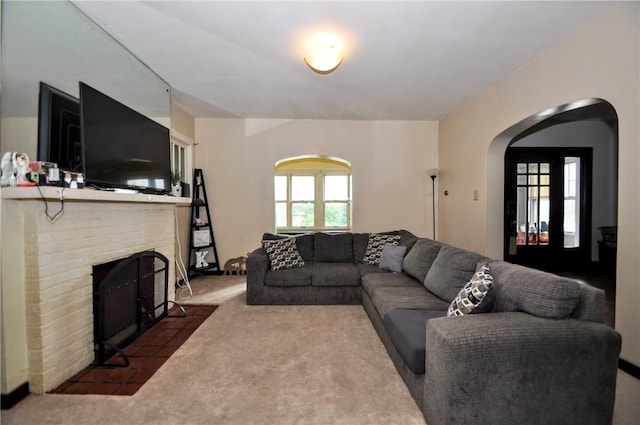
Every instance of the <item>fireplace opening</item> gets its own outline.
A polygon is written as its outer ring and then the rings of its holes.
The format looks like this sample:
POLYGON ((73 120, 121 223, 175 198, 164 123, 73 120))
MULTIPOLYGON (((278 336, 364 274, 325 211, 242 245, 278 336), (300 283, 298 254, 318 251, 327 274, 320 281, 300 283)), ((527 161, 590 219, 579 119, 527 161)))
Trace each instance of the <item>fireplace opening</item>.
POLYGON ((95 364, 102 364, 116 353, 123 356, 124 364, 111 364, 119 366, 128 366, 128 359, 122 350, 168 314, 168 272, 169 260, 163 255, 154 251, 144 251, 122 259, 93 266, 93 299, 95 364))

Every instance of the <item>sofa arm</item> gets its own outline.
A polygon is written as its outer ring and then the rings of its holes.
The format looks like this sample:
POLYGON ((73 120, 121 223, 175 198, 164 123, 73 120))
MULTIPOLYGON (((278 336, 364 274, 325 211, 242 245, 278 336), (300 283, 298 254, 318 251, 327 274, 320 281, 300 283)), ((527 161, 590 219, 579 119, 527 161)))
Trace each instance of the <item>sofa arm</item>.
POLYGON ((612 419, 616 384, 618 358, 621 346, 621 337, 616 331, 602 324, 572 319, 556 320, 539 318, 525 313, 511 312, 439 318, 427 321, 427 332, 423 408, 428 425, 453 424, 525 425, 530 424, 610 424, 612 419))
POLYGON ((247 279, 247 304, 259 304, 262 296, 265 277, 266 273, 269 268, 270 264, 268 256, 263 248, 258 248, 249 254, 246 261, 247 279))

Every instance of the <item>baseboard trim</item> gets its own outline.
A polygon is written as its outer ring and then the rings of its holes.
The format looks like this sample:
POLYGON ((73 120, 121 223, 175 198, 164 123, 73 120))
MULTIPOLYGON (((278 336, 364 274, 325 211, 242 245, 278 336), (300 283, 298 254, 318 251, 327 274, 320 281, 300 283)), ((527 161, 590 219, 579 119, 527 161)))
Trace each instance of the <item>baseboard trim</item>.
POLYGON ((623 371, 631 375, 635 378, 640 380, 640 367, 621 358, 619 358, 618 367, 623 371))
POLYGON ((27 381, 12 391, 8 394, 1 394, 1 409, 4 410, 12 408, 14 406, 29 395, 29 385, 27 381))

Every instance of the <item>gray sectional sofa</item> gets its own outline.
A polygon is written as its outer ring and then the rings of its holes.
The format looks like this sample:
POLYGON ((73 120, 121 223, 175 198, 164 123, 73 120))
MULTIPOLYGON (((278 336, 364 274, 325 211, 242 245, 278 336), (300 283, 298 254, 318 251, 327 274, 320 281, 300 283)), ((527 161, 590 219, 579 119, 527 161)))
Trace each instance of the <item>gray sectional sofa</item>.
MULTIPOLYGON (((563 424, 611 424, 613 412, 618 358, 621 346, 620 334, 603 324, 604 292, 578 281, 497 260, 425 238, 418 238, 406 231, 385 232, 396 238, 387 245, 405 246, 406 252, 401 258, 401 272, 389 272, 370 262, 371 240, 381 234, 346 233, 334 234, 319 233, 300 235, 292 239, 282 235, 265 234, 262 241, 285 239, 297 249, 299 263, 274 271, 281 264, 271 263, 276 254, 259 247, 247 258, 247 304, 362 304, 398 371, 430 425, 451 424, 563 424), (465 287, 464 301, 474 300, 471 314, 457 315, 464 309, 458 296, 465 287), (481 269, 489 271, 488 285, 477 279, 481 269), (485 288, 479 296, 477 288, 485 288)), ((387 246, 380 258, 386 263, 387 246)), ((268 241, 262 245, 271 251, 268 241)))

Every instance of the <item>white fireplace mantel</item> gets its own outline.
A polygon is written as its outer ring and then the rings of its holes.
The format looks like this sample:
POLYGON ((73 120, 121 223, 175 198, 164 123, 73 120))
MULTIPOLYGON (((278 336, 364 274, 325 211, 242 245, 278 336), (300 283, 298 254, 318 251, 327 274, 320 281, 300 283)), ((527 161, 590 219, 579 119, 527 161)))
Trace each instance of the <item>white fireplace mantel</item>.
POLYGON ((89 189, 76 189, 48 186, 41 186, 39 187, 25 187, 3 188, 0 190, 3 199, 34 199, 61 200, 61 196, 65 201, 113 202, 155 203, 167 204, 189 204, 191 199, 184 197, 176 197, 164 195, 119 192, 89 189))

